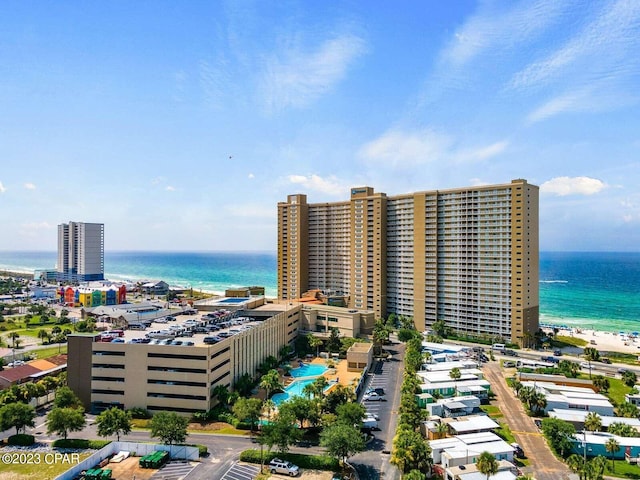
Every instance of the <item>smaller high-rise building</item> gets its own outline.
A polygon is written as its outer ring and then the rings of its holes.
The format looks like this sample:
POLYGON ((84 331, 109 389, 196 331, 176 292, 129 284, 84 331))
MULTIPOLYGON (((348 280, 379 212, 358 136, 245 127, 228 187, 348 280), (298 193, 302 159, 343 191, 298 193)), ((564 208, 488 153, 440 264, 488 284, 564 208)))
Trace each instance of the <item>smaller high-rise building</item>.
POLYGON ((104 224, 79 222, 71 222, 58 225, 58 260, 57 265, 58 281, 84 282, 104 279, 104 224))

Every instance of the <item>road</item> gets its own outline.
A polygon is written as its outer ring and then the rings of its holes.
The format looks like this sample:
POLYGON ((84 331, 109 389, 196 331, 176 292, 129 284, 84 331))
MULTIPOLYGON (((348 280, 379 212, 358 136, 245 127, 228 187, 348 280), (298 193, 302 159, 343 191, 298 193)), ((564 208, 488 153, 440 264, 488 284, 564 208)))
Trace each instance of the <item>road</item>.
POLYGON ((387 402, 363 402, 369 411, 376 409, 375 413, 379 415, 380 419, 379 423, 380 431, 374 432, 375 438, 367 446, 367 450, 353 457, 349 461, 356 469, 361 480, 400 480, 400 471, 389 463, 392 444, 398 421, 398 410, 400 403, 400 389, 402 381, 404 365, 403 361, 405 348, 404 344, 394 340, 391 345, 385 347, 392 360, 387 362, 377 362, 374 366, 367 385, 385 388, 387 402))
POLYGON ((491 387, 496 396, 495 402, 501 411, 517 441, 523 449, 530 462, 530 466, 523 468, 523 473, 533 473, 537 480, 555 480, 568 479, 571 473, 565 464, 556 459, 542 435, 533 422, 532 418, 527 415, 521 402, 507 385, 498 362, 488 362, 484 367, 485 378, 491 383, 491 387))

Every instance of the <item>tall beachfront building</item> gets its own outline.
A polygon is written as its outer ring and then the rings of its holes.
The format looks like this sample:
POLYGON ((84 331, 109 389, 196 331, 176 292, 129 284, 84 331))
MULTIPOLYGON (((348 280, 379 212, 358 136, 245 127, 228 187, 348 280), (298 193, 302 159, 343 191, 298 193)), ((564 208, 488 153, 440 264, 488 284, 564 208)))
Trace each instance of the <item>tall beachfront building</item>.
POLYGON ((58 225, 58 254, 57 271, 59 280, 83 282, 104 279, 104 224, 77 222, 71 222, 58 225))
POLYGON ((428 191, 392 196, 376 192, 370 187, 352 188, 350 199, 342 202, 310 204, 304 194, 289 195, 286 202, 278 203, 278 296, 282 299, 296 299, 309 289, 320 289, 330 295, 348 295, 350 308, 373 310, 378 318, 392 313, 413 317, 417 330, 425 331, 438 319, 460 333, 480 337, 500 338, 521 344, 527 343, 538 329, 539 297, 538 187, 519 179, 506 184, 428 191))

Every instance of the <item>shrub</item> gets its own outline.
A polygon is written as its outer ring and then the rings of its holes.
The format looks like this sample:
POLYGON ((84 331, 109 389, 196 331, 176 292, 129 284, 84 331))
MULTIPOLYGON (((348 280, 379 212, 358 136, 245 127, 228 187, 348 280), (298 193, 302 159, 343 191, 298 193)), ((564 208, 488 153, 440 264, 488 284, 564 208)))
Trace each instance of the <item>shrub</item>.
MULTIPOLYGON (((288 453, 264 452, 264 460, 265 464, 277 457, 286 460, 290 461, 302 468, 330 471, 337 471, 340 467, 338 460, 336 458, 324 455, 311 455, 288 453)), ((260 450, 251 449, 243 451, 240 455, 240 460, 250 463, 261 464, 261 458, 260 450)))
POLYGON ((18 435, 13 435, 8 438, 8 444, 15 446, 30 446, 34 444, 35 440, 34 435, 22 434, 16 434, 18 435))
POLYGON ((134 407, 128 410, 131 414, 132 418, 137 419, 150 419, 152 416, 150 412, 146 409, 141 407, 134 407))
POLYGON ((185 444, 185 446, 197 447, 199 452, 199 457, 205 457, 209 454, 207 446, 200 444, 185 444))
POLYGON ((111 443, 111 440, 98 440, 76 439, 58 439, 53 442, 52 446, 55 448, 87 449, 94 449, 98 450, 111 443))

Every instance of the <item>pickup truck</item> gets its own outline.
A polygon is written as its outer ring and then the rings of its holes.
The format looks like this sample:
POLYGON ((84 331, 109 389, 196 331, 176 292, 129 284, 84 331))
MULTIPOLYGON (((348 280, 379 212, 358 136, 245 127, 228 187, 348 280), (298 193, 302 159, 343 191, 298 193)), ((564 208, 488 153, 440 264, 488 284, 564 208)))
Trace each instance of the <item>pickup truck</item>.
POLYGON ((560 359, 554 356, 545 356, 547 357, 542 357, 541 360, 547 362, 556 364, 560 362, 560 359))

